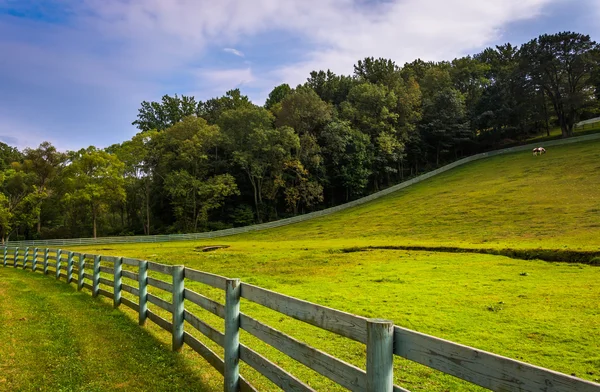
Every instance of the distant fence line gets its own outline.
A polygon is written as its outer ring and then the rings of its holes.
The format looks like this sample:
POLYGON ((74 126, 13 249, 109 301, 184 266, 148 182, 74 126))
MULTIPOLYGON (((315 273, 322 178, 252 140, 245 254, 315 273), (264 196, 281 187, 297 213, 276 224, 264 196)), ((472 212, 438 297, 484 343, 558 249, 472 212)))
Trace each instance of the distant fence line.
POLYGON ((60 239, 19 241, 7 241, 7 245, 16 246, 66 246, 127 243, 148 243, 193 240, 215 238, 279 227, 324 216, 372 201, 430 178, 459 166, 481 159, 499 155, 529 150, 542 144, 547 147, 600 139, 600 133, 575 137, 519 146, 478 154, 464 158, 414 178, 359 199, 337 206, 293 217, 266 223, 242 227, 209 232, 184 234, 155 235, 139 236, 127 236, 92 238, 60 239))
POLYGON ((179 351, 185 343, 203 357, 224 376, 224 392, 257 391, 240 373, 239 362, 241 360, 285 391, 315 391, 309 385, 240 341, 240 329, 244 330, 258 339, 350 391, 385 392, 410 392, 393 383, 393 368, 394 356, 402 357, 494 391, 545 392, 600 392, 599 384, 396 326, 391 321, 366 318, 277 293, 254 285, 177 265, 167 265, 144 260, 73 252, 59 249, 37 248, 1 247, 3 266, 19 267, 63 279, 69 284, 76 283, 78 290, 89 289, 94 297, 101 295, 112 299, 115 308, 124 305, 138 312, 139 324, 145 325, 147 318, 172 335, 172 350, 179 351), (302 342, 241 312, 240 308, 241 298, 245 299, 301 321, 366 345, 366 370, 348 363, 302 342), (224 305, 186 287, 186 280, 197 282, 225 291, 224 305), (194 304, 224 320, 224 334, 206 322, 185 307, 194 304), (223 359, 193 335, 203 335, 224 349, 223 359), (148 292, 149 287, 154 287, 171 296, 171 302, 148 292), (171 314, 169 321, 150 309, 149 304, 171 314))
POLYGON ((589 119, 584 121, 581 121, 575 124, 574 127, 576 129, 585 129, 587 125, 589 129, 590 128, 600 125, 600 117, 596 117, 596 118, 589 119))

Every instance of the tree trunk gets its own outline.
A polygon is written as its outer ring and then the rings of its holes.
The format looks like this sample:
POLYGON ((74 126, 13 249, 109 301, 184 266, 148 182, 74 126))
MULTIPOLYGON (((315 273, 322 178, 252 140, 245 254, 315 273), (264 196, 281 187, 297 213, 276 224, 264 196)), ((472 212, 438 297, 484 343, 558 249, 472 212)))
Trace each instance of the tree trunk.
POLYGON ((40 234, 41 234, 41 208, 38 212, 37 221, 37 233, 40 234))
POLYGON ((94 208, 93 211, 93 237, 94 239, 97 238, 97 227, 96 225, 97 221, 96 212, 94 208))
POLYGON ((259 209, 258 196, 258 192, 256 184, 254 178, 248 173, 251 184, 253 186, 254 196, 255 207, 257 216, 257 219, 258 223, 262 223, 262 220, 261 215, 259 209))
POLYGON ((146 179, 146 234, 150 236, 150 218, 149 199, 149 182, 147 176, 146 179))

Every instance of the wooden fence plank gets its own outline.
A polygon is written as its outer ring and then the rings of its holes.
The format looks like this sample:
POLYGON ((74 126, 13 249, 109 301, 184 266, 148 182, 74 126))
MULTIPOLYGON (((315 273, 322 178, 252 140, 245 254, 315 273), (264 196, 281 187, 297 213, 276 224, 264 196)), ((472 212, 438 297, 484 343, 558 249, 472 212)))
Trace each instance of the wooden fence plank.
POLYGON ((105 273, 107 273, 113 275, 114 273, 114 268, 110 267, 103 266, 99 266, 99 271, 105 273))
POLYGON ((227 278, 222 276, 208 273, 185 267, 185 278, 208 285, 225 291, 225 287, 227 278))
POLYGON ((366 344, 366 318, 358 316, 291 297, 245 283, 241 283, 241 295, 242 297, 299 320, 366 344))
POLYGON ((227 279, 226 284, 225 325, 224 360, 225 365, 224 380, 224 392, 238 392, 239 388, 239 361, 240 357, 239 350, 240 350, 239 333, 240 293, 240 279, 227 279))
POLYGON ((147 318, 149 319, 162 328, 168 332, 172 332, 172 323, 167 320, 161 317, 157 314, 152 312, 153 311, 148 310, 147 313, 147 318))
POLYGON ((114 294, 113 293, 106 290, 100 289, 98 289, 98 295, 102 295, 108 298, 113 299, 114 294))
POLYGON ((138 304, 135 302, 128 299, 129 298, 122 297, 121 299, 121 303, 126 306, 132 309, 137 312, 139 311, 139 304, 138 304))
POLYGON ((56 279, 58 279, 60 278, 61 260, 62 253, 61 249, 57 249, 56 252, 56 272, 55 270, 56 275, 56 279))
POLYGON ((225 318, 225 306, 213 300, 191 290, 185 289, 184 292, 184 298, 221 318, 225 318))
POLYGON ((139 296, 139 290, 136 288, 132 286, 126 284, 122 284, 121 288, 122 288, 123 291, 127 292, 136 296, 139 296))
POLYGON ((173 326, 172 335, 172 347, 173 351, 180 351, 183 345, 184 319, 184 265, 178 265, 173 267, 173 273, 172 278, 173 282, 172 287, 172 322, 173 326))
POLYGON ((139 276, 138 274, 131 271, 126 270, 122 270, 122 275, 125 279, 126 278, 137 281, 139 280, 139 276))
POLYGON ((245 362, 285 391, 291 391, 314 392, 314 390, 281 368, 261 355, 242 344, 240 347, 240 359, 245 362))
POLYGON ((402 387, 395 385, 393 387, 393 392, 411 392, 411 391, 402 387))
POLYGON ((101 255, 100 257, 100 261, 103 262, 114 263, 120 257, 112 256, 107 256, 101 255))
POLYGON ((139 320, 138 318, 139 325, 144 325, 147 318, 148 309, 147 302, 147 284, 148 272, 147 265, 148 267, 148 262, 144 260, 141 260, 138 267, 138 280, 139 292, 138 296, 139 302, 139 320))
POLYGON ((111 280, 101 277, 99 277, 98 280, 99 283, 102 284, 112 287, 114 287, 114 282, 115 281, 111 280))
POLYGON ((172 270, 173 266, 169 265, 162 264, 149 261, 148 262, 148 268, 150 271, 154 271, 168 275, 172 275, 172 270))
POLYGON ((148 278, 148 284, 152 286, 160 289, 167 292, 172 292, 173 288, 172 284, 161 280, 149 277, 148 278))
POLYGON ((184 318, 186 322, 187 322, 197 330, 217 344, 222 347, 224 346, 224 334, 214 328, 198 318, 198 317, 191 313, 186 310, 184 313, 184 318))
POLYGON ((167 301, 163 300, 163 299, 149 293, 147 294, 148 302, 149 302, 162 308, 163 309, 168 311, 172 313, 172 304, 167 301))
POLYGON ((93 269, 92 284, 93 288, 92 291, 92 296, 95 297, 98 295, 99 286, 100 272, 100 256, 96 255, 94 257, 93 269))
POLYGON ((367 362, 366 366, 367 380, 367 391, 371 392, 393 392, 393 360, 394 326, 392 321, 377 319, 367 319, 367 362))
POLYGON ((67 282, 69 285, 72 281, 73 271, 73 259, 74 255, 73 252, 69 251, 68 253, 67 260, 67 282))
POLYGON ((86 288, 90 290, 91 291, 93 291, 93 287, 92 285, 85 282, 84 282, 82 286, 84 288, 86 288))
MULTIPOLYGON (((199 354, 210 364, 218 371, 222 374, 224 374, 224 363, 222 359, 215 353, 207 347, 201 342, 197 339, 188 333, 184 331, 184 342, 196 352, 199 354)), ((240 377, 240 392, 259 392, 242 377, 240 377)))
POLYGON ((129 266, 133 266, 135 267, 139 266, 139 264, 140 260, 136 259, 129 258, 123 257, 122 259, 122 263, 129 266))
POLYGON ((519 391, 526 392, 531 391, 574 392, 600 392, 600 385, 574 377, 466 346, 396 326, 394 330, 394 354, 422 364, 494 391, 519 391))
POLYGON ((224 363, 222 359, 205 345, 197 339, 188 333, 184 331, 184 342, 211 364, 214 368, 222 374, 224 373, 224 363))
POLYGON ((114 290, 113 307, 118 308, 121 302, 122 277, 121 273, 122 271, 122 257, 117 257, 114 261, 114 276, 113 280, 114 284, 113 286, 114 290))
POLYGON ((342 386, 352 391, 362 391, 366 390, 366 372, 358 367, 347 363, 333 356, 314 348, 252 318, 242 313, 240 315, 240 327, 254 336, 299 362, 312 369, 342 386))
POLYGON ((84 260, 85 260, 82 254, 79 254, 78 257, 78 272, 77 270, 78 276, 78 291, 81 291, 82 287, 83 287, 85 270, 84 264, 85 264, 84 260))

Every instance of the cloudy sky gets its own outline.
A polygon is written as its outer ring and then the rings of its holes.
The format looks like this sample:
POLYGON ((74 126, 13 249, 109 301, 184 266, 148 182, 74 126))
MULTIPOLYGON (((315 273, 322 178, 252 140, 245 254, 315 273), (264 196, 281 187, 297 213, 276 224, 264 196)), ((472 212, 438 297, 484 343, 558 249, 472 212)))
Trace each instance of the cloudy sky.
POLYGON ((401 64, 419 58, 426 60, 450 60, 459 56, 476 53, 486 47, 507 42, 520 44, 540 34, 567 30, 585 33, 600 42, 600 0, 45 0, 0 0, 0 141, 22 148, 36 146, 46 139, 62 150, 82 148, 92 144, 101 147, 126 140, 137 132, 131 123, 135 119, 140 102, 158 100, 165 94, 186 94, 201 99, 222 95, 226 90, 238 87, 256 103, 262 104, 273 87, 284 82, 294 86, 305 81, 311 70, 330 69, 337 73, 350 74, 357 60, 369 56, 390 58, 401 64))

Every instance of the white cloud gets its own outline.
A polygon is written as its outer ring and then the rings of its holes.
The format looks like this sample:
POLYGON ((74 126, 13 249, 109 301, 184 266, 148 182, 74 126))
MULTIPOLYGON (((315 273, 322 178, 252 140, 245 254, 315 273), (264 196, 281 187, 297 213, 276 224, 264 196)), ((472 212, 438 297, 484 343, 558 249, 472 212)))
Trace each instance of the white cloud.
MULTIPOLYGON (((168 57, 172 60, 183 62, 202 53, 208 45, 230 45, 262 32, 283 30, 302 37, 315 47, 299 64, 288 64, 275 71, 272 75, 291 84, 302 82, 311 70, 328 68, 341 73, 351 73, 353 64, 359 59, 368 56, 392 58, 401 64, 416 58, 441 60, 458 56, 491 43, 501 35, 502 27, 507 23, 536 17, 545 6, 557 0, 394 0, 378 3, 350 0, 254 0, 225 0, 217 2, 210 0, 149 0, 142 2, 111 0, 98 1, 88 0, 87 6, 94 11, 93 25, 110 37, 125 37, 131 42, 134 52, 145 59, 152 58, 161 63, 168 57)), ((226 47, 225 51, 237 55, 244 55, 234 49, 226 47)))
POLYGON ((244 57, 244 53, 236 49, 232 48, 224 48, 223 51, 229 53, 230 53, 239 57, 244 57))
MULTIPOLYGON (((98 111, 90 124, 100 117, 111 118, 114 124, 124 124, 118 136, 122 140, 141 100, 154 100, 165 94, 197 92, 197 96, 218 95, 229 89, 243 86, 253 90, 252 99, 264 98, 274 86, 284 82, 293 85, 304 82, 312 70, 331 69, 335 72, 349 74, 356 61, 367 56, 391 58, 399 64, 416 59, 440 60, 471 53, 497 41, 508 23, 537 17, 549 3, 568 0, 386 0, 381 2, 364 0, 187 0, 62 0, 58 3, 69 9, 69 23, 65 26, 15 18, 13 23, 4 23, 9 18, 0 19, 0 52, 7 53, 0 66, 6 80, 24 85, 20 90, 32 94, 31 86, 36 85, 40 91, 61 91, 74 105, 84 101, 78 97, 96 97, 103 100, 106 113, 90 106, 89 111, 98 111), (251 47, 253 38, 260 34, 291 36, 302 48, 293 48, 296 60, 288 61, 277 56, 280 47, 269 48, 276 60, 253 58, 244 67, 223 69, 204 61, 208 50, 221 50, 242 57, 243 53, 234 48, 241 44, 251 47), (183 88, 181 79, 191 76, 190 85, 183 88)), ((31 129, 31 138, 42 141, 39 128, 48 124, 41 119, 12 118, 23 129, 31 129)), ((600 13, 598 0, 588 0, 593 7, 600 13)), ((0 134, 11 136, 5 125, 0 134)), ((55 135, 61 130, 57 119, 55 135)), ((64 98, 52 93, 52 100, 64 98)))

